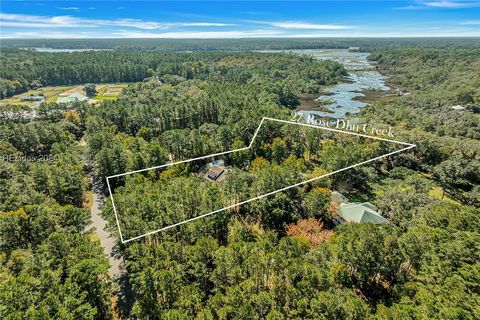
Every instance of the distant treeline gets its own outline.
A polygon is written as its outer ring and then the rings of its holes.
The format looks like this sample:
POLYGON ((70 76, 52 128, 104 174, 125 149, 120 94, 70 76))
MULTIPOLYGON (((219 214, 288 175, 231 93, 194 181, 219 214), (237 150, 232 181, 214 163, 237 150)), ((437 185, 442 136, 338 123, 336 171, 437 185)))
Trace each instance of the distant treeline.
MULTIPOLYGON (((268 74, 269 77, 284 77, 282 69, 288 67, 289 61, 286 54, 206 52, 178 53, 155 51, 132 52, 120 51, 96 51, 65 53, 50 53, 16 49, 4 49, 0 54, 1 63, 0 74, 0 99, 35 88, 48 85, 69 85, 87 83, 120 82, 138 82, 150 77, 167 77, 162 80, 170 83, 174 78, 233 81, 241 84, 252 77, 252 70, 246 72, 245 68, 240 70, 239 66, 245 58, 250 57, 252 61, 260 61, 273 70, 278 69, 274 74, 268 74)), ((304 78, 315 77, 319 67, 309 63, 304 78)), ((309 57, 300 57, 296 60, 300 69, 307 62, 314 61, 309 57)), ((319 83, 312 83, 312 86, 322 85, 333 80, 320 78, 319 83)), ((250 67, 259 70, 265 67, 250 62, 250 67)), ((345 71, 340 71, 337 76, 346 75, 345 71)), ((341 68, 336 63, 334 68, 341 68)), ((309 92, 316 89, 310 88, 309 92)))
POLYGON ((359 47, 365 50, 387 46, 394 47, 447 47, 451 45, 469 47, 479 45, 480 38, 327 38, 290 38, 286 39, 270 38, 262 38, 260 39, 6 39, 2 40, 1 47, 24 48, 36 48, 40 47, 60 49, 109 49, 132 50, 160 50, 183 51, 239 51, 262 50, 307 49, 342 48, 359 47))
MULTIPOLYGON (((191 79, 199 76, 199 72, 209 73, 210 64, 232 54, 239 55, 246 51, 259 50, 342 48, 354 47, 364 51, 375 51, 379 48, 412 47, 433 47, 439 49, 480 47, 480 38, 445 38, 417 39, 413 38, 395 39, 391 38, 365 39, 351 39, 211 39, 207 40, 155 39, 74 39, 61 40, 55 39, 7 39, 2 41, 2 49, 0 53, 0 99, 24 92, 30 89, 48 85, 69 85, 86 83, 113 82, 136 82, 152 76, 161 76, 169 74, 191 79), (17 48, 35 48, 46 47, 60 49, 112 49, 108 51, 66 52, 61 53, 39 52, 17 48), (178 51, 197 51, 190 54, 178 51)), ((221 74, 225 71, 219 70, 221 74)))

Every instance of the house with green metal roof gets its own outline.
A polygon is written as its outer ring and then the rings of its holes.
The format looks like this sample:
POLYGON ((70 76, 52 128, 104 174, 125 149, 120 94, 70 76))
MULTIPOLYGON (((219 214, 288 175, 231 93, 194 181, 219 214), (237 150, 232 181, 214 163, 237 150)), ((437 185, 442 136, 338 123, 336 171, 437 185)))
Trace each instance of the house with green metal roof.
POLYGON ((75 102, 84 101, 88 99, 89 98, 79 93, 74 93, 68 96, 59 96, 56 101, 56 103, 71 103, 75 102))
POLYGON ((333 191, 331 194, 332 199, 333 199, 339 202, 340 203, 348 203, 349 201, 349 199, 345 196, 339 192, 337 191, 333 191))
POLYGON ((339 215, 344 221, 358 223, 362 223, 385 224, 389 222, 383 216, 377 212, 378 210, 375 206, 368 202, 363 203, 341 203, 339 209, 339 215))

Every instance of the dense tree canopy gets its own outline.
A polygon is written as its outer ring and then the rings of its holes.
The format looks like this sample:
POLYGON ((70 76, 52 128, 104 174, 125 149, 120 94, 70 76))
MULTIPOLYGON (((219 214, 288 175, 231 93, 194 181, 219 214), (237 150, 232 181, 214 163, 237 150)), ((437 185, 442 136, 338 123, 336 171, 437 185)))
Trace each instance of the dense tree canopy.
POLYGON ((42 120, 25 123, 9 122, 0 126, 0 306, 0 318, 6 319, 102 319, 110 317, 110 281, 107 273, 108 263, 98 242, 91 239, 91 235, 84 232, 90 216, 88 211, 83 208, 84 196, 88 183, 83 168, 81 151, 71 131, 70 123, 65 120, 55 122, 42 120))
MULTIPOLYGON (((348 42, 372 49, 371 57, 380 71, 391 74, 390 84, 398 87, 400 96, 373 102, 358 115, 361 121, 395 126, 396 139, 417 144, 416 149, 273 195, 124 244, 119 241, 115 252, 125 258, 128 279, 134 300, 132 316, 143 319, 479 319, 480 186, 478 48, 466 41, 427 40, 420 46, 413 40, 394 42, 380 39, 348 42), (390 223, 384 225, 339 223, 338 205, 333 191, 341 191, 352 202, 372 202, 390 223), (454 104, 461 104, 466 110, 451 109, 454 104)), ((88 201, 91 190, 107 197, 101 211, 113 235, 119 234, 105 177, 249 145, 262 116, 288 119, 301 93, 317 93, 347 74, 341 64, 285 53, 245 52, 172 52, 133 50, 132 46, 154 48, 162 42, 112 40, 109 46, 127 49, 93 52, 45 53, 13 49, 1 50, 0 98, 40 86, 51 84, 79 84, 123 81, 132 83, 114 100, 97 103, 43 104, 32 109, 13 106, 0 108, 0 318, 5 319, 117 319, 117 306, 112 299, 112 280, 108 275, 108 260, 93 233, 86 230, 89 223, 88 201)), ((191 162, 109 179, 125 239, 300 182, 393 151, 389 143, 265 121, 250 149, 222 156, 227 173, 223 182, 206 180, 207 161, 191 162)), ((242 49, 288 48, 326 45, 312 40, 267 41, 260 46, 254 39, 234 44, 242 49)), ((178 50, 192 47, 207 50, 216 40, 207 43, 172 41, 178 50)), ((341 40, 329 40, 330 45, 346 46, 341 40)), ((79 40, 70 40, 73 46, 86 45, 79 40)), ((92 48, 101 44, 91 40, 92 48)), ((224 48, 235 45, 227 41, 224 48)))

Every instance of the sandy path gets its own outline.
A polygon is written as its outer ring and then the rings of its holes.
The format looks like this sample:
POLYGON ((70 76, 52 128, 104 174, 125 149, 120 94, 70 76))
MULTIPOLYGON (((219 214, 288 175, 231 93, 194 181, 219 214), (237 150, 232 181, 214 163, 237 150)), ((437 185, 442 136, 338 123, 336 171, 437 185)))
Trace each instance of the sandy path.
POLYGON ((93 204, 91 210, 91 223, 87 229, 89 230, 95 228, 94 232, 98 237, 106 255, 108 257, 110 264, 109 274, 114 278, 118 278, 122 276, 125 272, 123 257, 119 254, 114 254, 114 247, 116 243, 116 239, 109 232, 105 230, 106 225, 106 221, 101 217, 99 208, 101 204, 100 199, 98 195, 94 193, 93 196, 93 204))

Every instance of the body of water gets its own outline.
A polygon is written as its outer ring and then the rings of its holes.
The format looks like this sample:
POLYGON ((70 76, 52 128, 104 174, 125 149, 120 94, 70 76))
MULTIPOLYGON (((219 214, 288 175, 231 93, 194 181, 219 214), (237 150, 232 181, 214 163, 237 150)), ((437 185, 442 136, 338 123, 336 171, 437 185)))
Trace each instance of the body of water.
POLYGON ((360 108, 367 104, 357 99, 365 97, 364 90, 375 90, 387 93, 391 89, 385 83, 385 77, 381 75, 367 59, 368 53, 360 52, 354 52, 344 49, 320 49, 318 50, 293 50, 289 52, 301 54, 308 54, 319 60, 331 60, 336 61, 345 66, 349 73, 348 79, 326 88, 323 95, 316 99, 329 102, 325 106, 329 112, 313 110, 299 110, 303 115, 314 114, 323 117, 342 118, 348 113, 353 114, 359 112, 360 108))
POLYGON ((68 52, 66 53, 76 52, 95 51, 108 51, 111 49, 62 49, 43 47, 37 47, 33 48, 22 48, 25 49, 32 49, 39 52, 46 52, 57 53, 61 53, 68 52))

